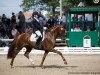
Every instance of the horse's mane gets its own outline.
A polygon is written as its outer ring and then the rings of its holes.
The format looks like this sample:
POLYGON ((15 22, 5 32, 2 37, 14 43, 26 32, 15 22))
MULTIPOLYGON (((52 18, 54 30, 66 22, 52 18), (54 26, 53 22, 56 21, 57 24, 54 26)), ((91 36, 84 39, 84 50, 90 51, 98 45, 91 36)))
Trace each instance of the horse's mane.
POLYGON ((57 28, 62 26, 63 25, 59 24, 57 25, 56 25, 52 27, 47 31, 51 32, 54 32, 57 28))
POLYGON ((62 27, 62 25, 58 24, 60 25, 56 25, 52 27, 51 28, 46 30, 45 33, 46 34, 45 37, 47 37, 50 36, 48 37, 53 36, 53 34, 56 34, 57 30, 57 29, 62 27))

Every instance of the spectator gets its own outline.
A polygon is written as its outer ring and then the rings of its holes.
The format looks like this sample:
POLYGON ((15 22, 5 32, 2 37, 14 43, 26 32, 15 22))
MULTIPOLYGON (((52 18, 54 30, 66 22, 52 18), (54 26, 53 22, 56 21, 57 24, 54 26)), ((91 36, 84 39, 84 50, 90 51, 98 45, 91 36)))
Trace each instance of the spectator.
MULTIPOLYGON (((8 35, 6 34, 8 33, 5 33, 3 38, 5 39, 9 39, 8 35)), ((6 47, 7 45, 8 47, 9 43, 8 41, 4 41, 6 47)))
POLYGON ((52 23, 52 19, 50 19, 52 18, 48 19, 46 26, 48 29, 52 27, 53 26, 55 25, 52 23))
POLYGON ((39 22, 42 27, 44 26, 43 23, 43 17, 41 16, 39 16, 39 22))
POLYGON ((78 19, 77 14, 73 14, 72 20, 75 21, 79 20, 78 19))
MULTIPOLYGON (((9 37, 8 37, 6 32, 2 34, 0 38, 1 39, 9 39, 9 37)), ((9 44, 9 42, 5 41, 1 41, 3 47, 10 45, 9 44)))
POLYGON ((0 15, 0 26, 2 22, 2 17, 0 15))
POLYGON ((7 28, 6 27, 7 18, 5 14, 3 14, 1 19, 2 23, 2 25, 5 31, 6 31, 7 28))
POLYGON ((54 19, 54 25, 56 25, 60 24, 59 21, 59 19, 57 15, 56 15, 54 19))
POLYGON ((100 48, 100 13, 98 18, 99 20, 99 30, 98 28, 99 32, 99 40, 98 44, 100 48))
POLYGON ((19 26, 21 30, 20 31, 20 32, 24 32, 26 28, 25 21, 25 17, 22 11, 20 11, 18 15, 19 22, 19 26))
POLYGON ((66 13, 63 13, 61 19, 61 23, 64 27, 66 29, 67 25, 66 27, 67 22, 67 18, 65 14, 66 13))
POLYGON ((11 29, 10 23, 11 25, 10 18, 7 18, 6 25, 7 25, 6 29, 7 27, 6 31, 8 29, 11 29))
POLYGON ((74 29, 72 30, 76 32, 83 31, 81 30, 79 25, 75 25, 74 29))
POLYGON ((12 12, 11 23, 11 28, 12 28, 16 26, 16 17, 14 12, 12 12))
POLYGON ((78 18, 79 21, 81 21, 79 24, 80 26, 80 28, 83 32, 84 30, 84 23, 82 21, 84 21, 84 15, 80 15, 78 18))
POLYGON ((43 14, 42 15, 40 11, 39 13, 39 17, 38 15, 39 21, 42 27, 45 27, 46 23, 46 19, 43 14))
POLYGON ((2 20, 1 19, 3 17, 0 17, 0 35, 1 34, 5 32, 4 28, 2 24, 2 20))
POLYGON ((89 30, 90 28, 90 31, 94 31, 95 29, 94 25, 93 27, 93 21, 92 23, 93 19, 93 14, 90 13, 85 15, 85 19, 87 22, 84 28, 86 28, 83 30, 89 30))

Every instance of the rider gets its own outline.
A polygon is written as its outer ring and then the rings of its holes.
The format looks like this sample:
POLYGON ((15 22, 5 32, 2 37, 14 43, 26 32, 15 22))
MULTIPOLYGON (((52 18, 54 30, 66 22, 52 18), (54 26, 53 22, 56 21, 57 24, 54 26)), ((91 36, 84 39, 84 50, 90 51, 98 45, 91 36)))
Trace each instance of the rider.
POLYGON ((38 18, 38 12, 33 12, 32 15, 32 20, 33 30, 35 33, 37 37, 36 46, 36 48, 39 48, 40 44, 42 40, 43 32, 43 28, 40 24, 38 18))

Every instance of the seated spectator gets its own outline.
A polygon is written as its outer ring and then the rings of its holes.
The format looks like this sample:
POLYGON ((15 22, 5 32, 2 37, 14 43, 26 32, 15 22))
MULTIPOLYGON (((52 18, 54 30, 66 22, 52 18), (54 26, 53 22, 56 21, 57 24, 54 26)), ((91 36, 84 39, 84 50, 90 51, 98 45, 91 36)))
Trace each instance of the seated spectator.
POLYGON ((82 31, 79 26, 80 25, 75 25, 74 29, 72 30, 77 32, 82 31))
POLYGON ((90 14, 85 14, 85 20, 87 21, 85 27, 84 25, 84 30, 87 31, 88 31, 89 28, 91 30, 89 31, 94 31, 95 29, 95 24, 91 21, 93 21, 93 14, 89 13, 90 14))

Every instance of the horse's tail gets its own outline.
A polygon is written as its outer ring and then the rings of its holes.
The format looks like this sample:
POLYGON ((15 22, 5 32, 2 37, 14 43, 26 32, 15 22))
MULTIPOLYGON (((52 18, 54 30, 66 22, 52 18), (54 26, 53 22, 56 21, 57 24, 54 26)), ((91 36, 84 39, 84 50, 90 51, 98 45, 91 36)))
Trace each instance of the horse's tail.
POLYGON ((16 46, 16 42, 18 37, 18 35, 17 35, 12 42, 8 50, 7 59, 10 59, 14 57, 15 50, 16 46))

